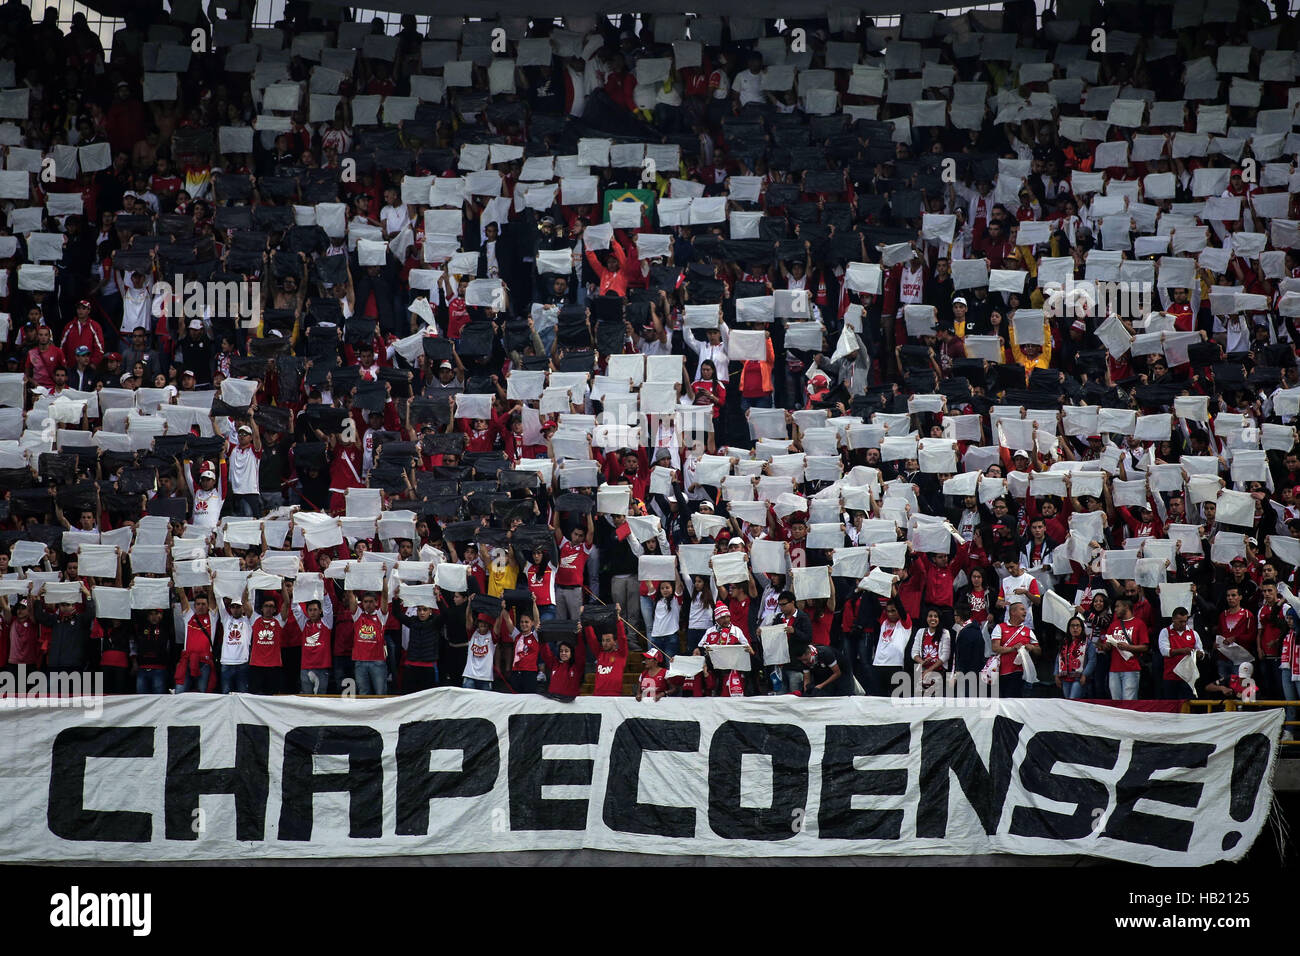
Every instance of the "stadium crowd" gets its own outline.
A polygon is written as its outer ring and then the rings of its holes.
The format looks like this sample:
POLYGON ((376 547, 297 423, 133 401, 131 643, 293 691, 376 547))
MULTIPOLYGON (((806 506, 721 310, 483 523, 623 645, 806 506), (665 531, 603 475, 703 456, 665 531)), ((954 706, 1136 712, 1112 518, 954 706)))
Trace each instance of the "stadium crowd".
POLYGON ((1300 554, 1300 328, 1297 19, 1258 2, 1063 4, 1040 18, 1023 2, 961 15, 909 14, 886 30, 866 19, 574 18, 559 24, 402 18, 400 28, 312 19, 316 6, 291 2, 274 28, 158 4, 132 6, 107 58, 82 17, 63 33, 53 7, 36 23, 23 3, 0 4, 0 311, 6 319, 0 415, 2 661, 62 673, 103 672, 110 692, 398 693, 441 684, 573 698, 594 668, 593 693, 637 696, 968 692, 1095 699, 1300 696, 1295 591, 1300 554))

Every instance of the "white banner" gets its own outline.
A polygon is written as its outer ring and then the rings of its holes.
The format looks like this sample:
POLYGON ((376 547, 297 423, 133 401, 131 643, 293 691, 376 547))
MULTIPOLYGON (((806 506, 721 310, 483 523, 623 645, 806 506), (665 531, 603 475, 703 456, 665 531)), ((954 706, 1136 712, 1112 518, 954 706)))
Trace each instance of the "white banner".
POLYGON ((769 856, 1065 854, 1161 865, 1198 865, 1243 858, 1267 819, 1282 710, 1193 716, 1139 713, 1063 700, 808 699, 778 698, 636 700, 588 697, 564 705, 541 697, 442 688, 389 700, 204 695, 108 697, 97 717, 75 709, 0 706, 0 857, 7 862, 325 858, 580 848, 676 855, 769 856), (560 771, 567 786, 547 784, 560 771))

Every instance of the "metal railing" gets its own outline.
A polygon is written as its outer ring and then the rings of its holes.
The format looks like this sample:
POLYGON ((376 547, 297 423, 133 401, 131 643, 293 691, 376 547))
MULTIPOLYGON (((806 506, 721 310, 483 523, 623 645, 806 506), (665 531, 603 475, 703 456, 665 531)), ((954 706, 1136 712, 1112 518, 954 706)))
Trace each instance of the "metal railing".
MULTIPOLYGON (((1184 702, 1182 713, 1208 713, 1223 712, 1227 713, 1253 709, 1283 709, 1294 711, 1300 708, 1300 701, 1272 700, 1245 701, 1229 699, 1220 700, 1208 699, 1195 699, 1184 702)), ((1293 738, 1300 738, 1300 720, 1284 720, 1284 726, 1290 730, 1293 738)), ((1300 747, 1300 739, 1282 740, 1283 747, 1292 749, 1300 747)))

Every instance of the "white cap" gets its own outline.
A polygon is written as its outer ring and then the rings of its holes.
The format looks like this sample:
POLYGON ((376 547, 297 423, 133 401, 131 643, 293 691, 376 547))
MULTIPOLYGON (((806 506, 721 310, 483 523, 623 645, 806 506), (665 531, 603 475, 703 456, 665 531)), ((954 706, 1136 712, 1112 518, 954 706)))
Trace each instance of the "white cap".
POLYGON ((1012 458, 1016 458, 1021 457, 1030 458, 1029 451, 1022 449, 1018 449, 1014 451, 1012 458))
POLYGON ((252 434, 253 432, 252 428, 247 425, 241 425, 236 431, 241 434, 244 433, 252 434))
POLYGON ((202 329, 203 325, 202 321, 196 318, 191 320, 188 327, 191 329, 202 329))
POLYGON ((215 480, 217 476, 213 471, 209 470, 204 470, 200 475, 200 479, 210 478, 215 480))

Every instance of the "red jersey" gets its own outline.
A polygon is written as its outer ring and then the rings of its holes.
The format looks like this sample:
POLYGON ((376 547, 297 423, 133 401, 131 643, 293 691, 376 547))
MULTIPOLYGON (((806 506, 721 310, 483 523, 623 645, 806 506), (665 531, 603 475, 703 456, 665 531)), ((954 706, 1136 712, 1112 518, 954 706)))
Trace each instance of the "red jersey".
POLYGON ((1255 649, 1256 629, 1256 618, 1247 610, 1243 608, 1234 612, 1222 611, 1219 617, 1217 634, 1232 641, 1253 653, 1255 649))
POLYGON ((301 668, 305 670, 318 670, 332 668, 333 661, 331 629, 322 621, 309 621, 301 628, 302 642, 301 668))
POLYGON ((601 650, 593 629, 589 626, 585 628, 585 636, 589 651, 595 655, 597 665, 593 695, 598 696, 621 696, 623 679, 628 653, 627 638, 621 618, 616 624, 616 648, 611 651, 601 650))
MULTIPOLYGON (((1182 649, 1192 649, 1196 647, 1197 638, 1194 630, 1189 627, 1180 631, 1171 626, 1166 629, 1170 651, 1182 649)), ((1175 655, 1171 653, 1163 659, 1163 676, 1165 680, 1175 681, 1181 679, 1175 672, 1175 668, 1183 661, 1183 655, 1175 655)))
POLYGON ((584 544, 580 546, 573 545, 570 540, 564 539, 559 546, 560 565, 555 574, 555 584, 564 587, 574 587, 583 585, 585 571, 585 566, 592 550, 590 545, 584 544))
POLYGON ((545 568, 539 571, 538 566, 530 564, 525 571, 526 582, 539 608, 554 606, 555 602, 555 575, 554 568, 548 563, 545 568))
POLYGON ((461 332, 471 319, 464 299, 459 296, 455 296, 450 299, 448 303, 449 318, 448 327, 448 337, 454 339, 459 338, 461 332))
POLYGON ((514 642, 514 653, 512 664, 512 671, 534 672, 538 671, 538 663, 540 644, 535 631, 527 633, 516 631, 514 642))
POLYGON ((249 664, 253 666, 278 667, 282 664, 280 650, 285 628, 279 619, 259 616, 253 622, 249 664))
POLYGON ((355 625, 351 658, 355 661, 383 661, 385 657, 384 630, 388 615, 382 612, 366 613, 358 608, 353 617, 355 625))
POLYGON ((658 700, 667 695, 668 689, 667 671, 661 667, 656 675, 652 676, 644 671, 640 674, 639 683, 643 701, 645 699, 658 700))
MULTIPOLYGON (((1031 628, 1022 624, 1018 628, 1004 623, 997 626, 1001 646, 1005 648, 1031 644, 1033 635, 1031 628)), ((1003 676, 1022 673, 1023 668, 1017 659, 1018 654, 999 654, 999 675, 1003 676)))
MULTIPOLYGON (((1149 644, 1149 638, 1146 626, 1140 619, 1134 617, 1126 621, 1114 620, 1106 634, 1115 636, 1126 643, 1140 646, 1149 644)), ((1135 653, 1127 660, 1114 648, 1110 649, 1110 672, 1139 672, 1142 666, 1139 657, 1135 653)))

